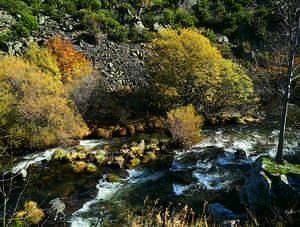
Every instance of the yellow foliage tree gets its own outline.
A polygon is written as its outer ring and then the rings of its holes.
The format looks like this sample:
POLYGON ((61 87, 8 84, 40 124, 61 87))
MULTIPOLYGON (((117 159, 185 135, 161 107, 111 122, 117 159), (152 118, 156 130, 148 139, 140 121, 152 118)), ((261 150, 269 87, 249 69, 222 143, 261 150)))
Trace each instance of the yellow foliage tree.
POLYGON ((215 115, 224 111, 235 112, 239 112, 248 107, 249 102, 253 101, 254 93, 252 80, 249 78, 241 67, 230 60, 224 59, 218 50, 211 45, 210 41, 196 30, 190 29, 181 29, 177 30, 169 29, 162 29, 159 33, 159 37, 151 42, 150 48, 151 53, 148 59, 148 68, 151 76, 150 83, 157 96, 158 104, 169 109, 175 102, 183 105, 192 103, 208 117, 215 115))
POLYGON ((61 76, 60 70, 57 63, 56 58, 55 56, 51 54, 49 50, 46 48, 38 47, 40 46, 36 43, 32 43, 25 53, 24 55, 24 59, 37 66, 44 72, 50 75, 51 75, 59 77, 61 76))
POLYGON ((70 101, 67 98, 62 82, 57 78, 49 75, 43 72, 37 67, 17 57, 6 56, 0 58, 0 91, 6 96, 0 97, 0 120, 1 124, 0 139, 4 145, 8 143, 13 148, 19 147, 34 148, 41 148, 55 145, 59 143, 66 143, 75 138, 80 138, 84 136, 88 133, 88 129, 81 116, 74 111, 70 105, 70 101))
POLYGON ((167 122, 168 128, 171 134, 173 139, 176 144, 185 147, 189 147, 200 140, 200 131, 202 127, 204 122, 204 118, 203 117, 198 115, 193 105, 189 105, 180 107, 170 111, 167 114, 167 122))

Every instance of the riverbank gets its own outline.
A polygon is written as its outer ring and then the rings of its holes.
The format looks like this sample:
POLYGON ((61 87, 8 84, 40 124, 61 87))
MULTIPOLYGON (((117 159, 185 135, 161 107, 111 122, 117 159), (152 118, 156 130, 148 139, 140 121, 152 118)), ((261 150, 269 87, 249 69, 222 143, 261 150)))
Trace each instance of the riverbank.
MULTIPOLYGON (((206 200, 210 209, 209 214, 213 213, 217 217, 222 210, 230 210, 234 216, 223 217, 218 221, 233 220, 243 222, 248 214, 240 199, 240 190, 243 186, 249 173, 254 166, 257 159, 262 156, 273 156, 276 147, 278 130, 274 130, 274 125, 270 123, 262 125, 227 126, 220 128, 214 128, 203 130, 202 141, 191 149, 187 151, 179 150, 170 150, 170 155, 160 156, 153 162, 145 163, 130 169, 126 168, 118 170, 117 166, 104 167, 96 166, 100 171, 96 173, 84 171, 80 173, 74 172, 69 162, 50 162, 56 149, 26 157, 22 160, 32 164, 25 178, 20 176, 16 182, 18 186, 26 185, 26 181, 30 179, 22 198, 31 199, 37 201, 43 209, 48 210, 50 206, 47 202, 56 198, 61 198, 66 205, 65 218, 58 221, 67 223, 71 226, 90 226, 97 221, 100 215, 107 226, 116 226, 126 222, 126 216, 129 210, 141 210, 147 197, 150 203, 158 199, 163 207, 171 203, 174 208, 181 204, 186 204, 194 210, 199 215, 206 200), (37 193, 36 188, 40 189, 37 193)), ((129 144, 133 141, 140 141, 144 139, 146 143, 158 136, 152 135, 140 135, 139 139, 128 137, 97 140, 84 140, 79 143, 87 150, 96 150, 109 144, 111 148, 118 147, 122 144, 129 144)), ((297 150, 298 144, 299 131, 289 128, 285 153, 290 155, 297 150)), ((46 223, 54 224, 53 215, 49 210, 46 223)), ((20 162, 13 168, 18 169, 24 169, 24 163, 20 162)), ((16 200, 21 189, 17 189, 11 201, 16 200)), ((72 147, 66 150, 73 151, 72 147)))

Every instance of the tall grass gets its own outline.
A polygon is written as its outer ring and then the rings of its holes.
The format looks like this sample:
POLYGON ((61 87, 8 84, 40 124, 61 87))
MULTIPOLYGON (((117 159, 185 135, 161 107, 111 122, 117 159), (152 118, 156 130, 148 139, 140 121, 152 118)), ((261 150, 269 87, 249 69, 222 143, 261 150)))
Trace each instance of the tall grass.
POLYGON ((148 206, 145 201, 145 207, 140 214, 133 213, 129 213, 128 218, 128 226, 133 227, 208 227, 207 219, 204 210, 205 212, 206 203, 204 206, 203 213, 198 217, 196 216, 194 211, 186 205, 179 210, 172 209, 170 206, 165 208, 158 205, 158 199, 152 206, 148 206))

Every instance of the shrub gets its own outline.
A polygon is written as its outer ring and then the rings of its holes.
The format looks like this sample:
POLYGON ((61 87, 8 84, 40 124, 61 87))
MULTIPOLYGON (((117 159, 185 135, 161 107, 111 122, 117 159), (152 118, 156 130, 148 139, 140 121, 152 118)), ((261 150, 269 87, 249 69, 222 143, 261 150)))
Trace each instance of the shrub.
POLYGON ((71 42, 62 38, 60 35, 57 35, 52 38, 48 40, 47 45, 50 52, 52 54, 56 57, 56 60, 59 68, 62 75, 62 80, 64 83, 73 81, 76 78, 88 75, 92 70, 92 66, 91 62, 87 59, 85 55, 75 50, 75 49, 71 42))
POLYGON ((24 205, 24 210, 18 211, 15 215, 14 225, 19 226, 18 223, 22 226, 32 225, 36 225, 38 224, 44 219, 45 215, 44 211, 40 208, 38 206, 36 202, 32 201, 26 201, 24 205))
POLYGON ((186 10, 181 8, 180 8, 176 10, 175 17, 175 22, 177 25, 181 25, 183 27, 191 27, 195 25, 197 20, 195 16, 194 16, 186 10))
POLYGON ((175 22, 175 12, 172 10, 167 8, 165 9, 164 9, 162 13, 163 15, 163 21, 162 19, 161 23, 166 24, 168 24, 173 25, 175 22))
POLYGON ((71 108, 70 103, 66 96, 63 84, 56 78, 40 71, 37 67, 26 62, 20 58, 7 56, 0 58, 0 90, 3 94, 0 99, 0 120, 1 124, 0 139, 5 144, 9 144, 11 148, 21 148, 38 149, 55 145, 59 143, 67 143, 76 138, 80 138, 84 136, 88 133, 88 129, 81 117, 71 108))
POLYGON ((109 33, 117 29, 121 26, 119 22, 115 19, 114 18, 110 10, 101 9, 103 10, 98 10, 97 12, 93 12, 88 10, 82 11, 83 16, 82 21, 82 22, 86 28, 87 27, 90 32, 92 33, 96 33, 100 31, 103 31, 109 33))
POLYGON ((33 30, 37 30, 39 26, 37 18, 32 10, 30 6, 23 1, 17 0, 0 0, 0 8, 2 8, 6 10, 11 14, 15 16, 17 16, 17 21, 14 25, 14 31, 18 36, 22 36, 26 37, 30 35, 33 30))
POLYGON ((32 64, 33 64, 37 66, 44 72, 50 75, 60 77, 60 70, 57 64, 56 57, 50 53, 48 49, 39 47, 37 43, 32 43, 24 55, 25 60, 27 60, 32 64))
POLYGON ((147 42, 151 41, 154 37, 154 34, 152 32, 145 30, 143 32, 139 32, 135 29, 131 29, 129 35, 129 39, 133 42, 138 42, 136 43, 143 42, 147 42))
POLYGON ((174 106, 180 104, 185 105, 191 103, 207 117, 225 112, 246 114, 244 113, 250 109, 250 103, 255 105, 254 98, 253 83, 241 67, 230 60, 224 59, 216 48, 211 45, 208 39, 195 30, 187 29, 181 29, 177 30, 169 29, 162 29, 159 34, 159 38, 153 40, 150 46, 151 53, 147 62, 148 70, 151 76, 149 81, 153 92, 154 102, 155 107, 163 111, 168 110, 174 106))
POLYGON ((185 106, 177 108, 168 112, 167 115, 167 122, 168 128, 172 136, 174 142, 179 145, 185 147, 189 147, 200 140, 200 130, 203 125, 204 121, 203 117, 198 115, 193 105, 187 105, 189 106, 185 106))

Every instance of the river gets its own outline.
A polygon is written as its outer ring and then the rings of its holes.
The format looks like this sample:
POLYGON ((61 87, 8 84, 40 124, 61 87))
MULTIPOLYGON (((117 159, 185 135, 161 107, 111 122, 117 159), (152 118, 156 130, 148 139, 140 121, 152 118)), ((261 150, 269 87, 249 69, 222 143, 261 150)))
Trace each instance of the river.
MULTIPOLYGON (((263 155, 274 157, 279 133, 277 121, 268 120, 262 123, 247 125, 230 125, 225 127, 207 128, 202 131, 202 140, 189 150, 172 150, 173 155, 168 155, 148 165, 143 165, 137 168, 123 171, 121 180, 113 183, 107 182, 105 176, 106 172, 95 176, 80 175, 67 172, 65 165, 57 165, 48 164, 55 149, 51 149, 41 152, 31 154, 21 158, 12 169, 13 173, 22 172, 23 182, 30 181, 23 195, 24 198, 38 201, 41 207, 47 209, 49 200, 59 197, 67 204, 65 221, 72 227, 88 227, 93 226, 97 223, 102 223, 101 226, 124 226, 126 216, 130 209, 142 209, 145 198, 152 202, 158 199, 163 204, 187 204, 196 210, 201 210, 204 200, 209 203, 220 204, 238 214, 245 212, 239 201, 238 187, 242 185, 248 171, 256 159, 263 155)), ((296 152, 300 152, 299 146, 300 130, 295 127, 295 119, 291 118, 287 131, 285 151, 286 155, 296 152)), ((132 138, 123 138, 108 140, 83 140, 79 142, 81 146, 89 148, 100 146, 106 144, 124 143, 132 138)), ((12 201, 16 200, 17 192, 12 201)), ((297 110, 295 115, 299 117, 297 110)))

